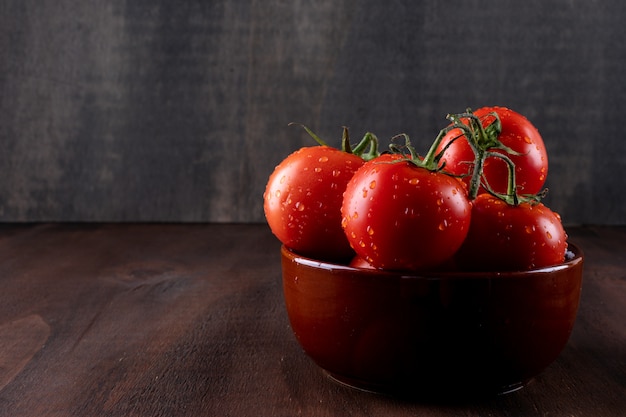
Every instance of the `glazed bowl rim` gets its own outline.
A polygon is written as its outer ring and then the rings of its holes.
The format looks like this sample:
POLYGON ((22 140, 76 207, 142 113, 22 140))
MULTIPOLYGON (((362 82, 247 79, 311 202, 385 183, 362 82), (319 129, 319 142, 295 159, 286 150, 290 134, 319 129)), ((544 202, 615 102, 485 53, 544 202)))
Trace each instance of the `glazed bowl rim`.
POLYGON ((300 265, 310 268, 327 270, 328 272, 337 274, 342 272, 370 277, 384 277, 389 278, 393 277, 405 279, 474 279, 497 278, 512 278, 546 274, 573 268, 583 262, 584 254, 581 248, 574 243, 568 242, 568 252, 574 253, 572 257, 566 260, 561 264, 528 270, 516 271, 418 271, 414 272, 410 271, 394 271, 352 267, 348 265, 313 259, 299 254, 290 249, 284 245, 281 245, 281 252, 282 256, 300 265))

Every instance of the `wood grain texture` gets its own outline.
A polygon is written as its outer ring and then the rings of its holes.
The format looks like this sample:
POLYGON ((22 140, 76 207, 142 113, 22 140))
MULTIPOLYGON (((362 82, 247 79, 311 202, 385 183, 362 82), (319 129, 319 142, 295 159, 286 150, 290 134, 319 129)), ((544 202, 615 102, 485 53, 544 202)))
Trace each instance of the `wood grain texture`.
POLYGON ((550 154, 547 203, 562 215, 566 224, 626 224, 623 175, 626 146, 621 136, 622 110, 626 105, 623 76, 626 71, 626 49, 620 46, 625 34, 626 3, 616 0, 602 2, 486 1, 396 1, 393 6, 375 1, 259 2, 245 1, 115 1, 104 2, 8 0, 0 9, 0 221, 75 221, 262 222, 262 193, 268 176, 279 161, 300 146, 314 144, 302 130, 287 126, 290 121, 307 124, 330 142, 338 145, 343 124, 351 128, 356 139, 369 129, 385 139, 406 132, 422 152, 446 123, 445 114, 491 104, 506 105, 528 116, 543 134, 550 154))
POLYGON ((583 292, 578 318, 571 338, 558 360, 524 389, 508 395, 459 403, 413 403, 350 389, 328 379, 301 351, 290 329, 282 298, 278 244, 265 225, 99 224, 2 225, 0 233, 0 416, 29 416, 327 416, 621 416, 626 408, 626 267, 626 229, 602 227, 570 228, 570 239, 583 248, 586 257, 583 292))

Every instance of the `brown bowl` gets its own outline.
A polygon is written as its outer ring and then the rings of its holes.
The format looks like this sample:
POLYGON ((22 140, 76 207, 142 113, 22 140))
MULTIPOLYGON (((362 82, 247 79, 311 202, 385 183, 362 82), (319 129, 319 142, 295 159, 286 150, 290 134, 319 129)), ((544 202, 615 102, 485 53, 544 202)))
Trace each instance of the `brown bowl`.
POLYGON ((521 272, 464 273, 458 272, 415 274, 353 268, 344 265, 322 262, 300 256, 286 248, 282 248, 283 287, 286 307, 293 332, 307 355, 333 378, 348 385, 372 391, 414 396, 465 393, 506 393, 522 387, 555 360, 566 344, 574 324, 581 292, 583 261, 583 254, 577 246, 570 244, 568 260, 562 265, 521 272))

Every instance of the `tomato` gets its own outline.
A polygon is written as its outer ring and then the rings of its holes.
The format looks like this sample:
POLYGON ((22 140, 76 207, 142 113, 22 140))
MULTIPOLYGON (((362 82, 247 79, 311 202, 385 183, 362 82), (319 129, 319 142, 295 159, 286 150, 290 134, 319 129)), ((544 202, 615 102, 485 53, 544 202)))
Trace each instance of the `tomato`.
POLYGON ((465 241, 456 256, 457 263, 463 270, 484 271, 498 271, 527 270, 561 264, 564 260, 567 244, 567 236, 561 222, 560 216, 541 203, 522 202, 518 205, 510 205, 498 198, 488 194, 481 194, 473 202, 471 222, 468 234, 465 241))
POLYGON ((353 258, 349 264, 349 266, 353 268, 366 269, 377 269, 373 266, 366 260, 357 255, 353 258))
POLYGON ((461 245, 469 229, 471 209, 464 186, 459 180, 443 173, 429 170, 402 159, 400 155, 391 154, 382 156, 366 163, 357 171, 347 185, 341 208, 343 228, 355 252, 375 268, 395 270, 417 270, 435 267, 450 258, 461 245))
POLYGON ((354 254, 342 229, 340 208, 342 203, 342 196, 348 181, 364 161, 361 157, 327 146, 315 146, 302 148, 284 159, 275 169, 269 178, 264 195, 264 211, 269 226, 274 235, 286 246, 302 255, 322 260, 335 260, 351 258, 354 254))
MULTIPOLYGON (((542 138, 537 129, 522 115, 505 107, 483 107, 473 112, 475 116, 480 118, 484 127, 494 122, 495 118, 489 113, 496 112, 501 122, 501 131, 498 138, 501 143, 516 152, 516 154, 508 154, 503 150, 494 148, 493 152, 507 154, 515 165, 517 192, 521 194, 537 194, 542 190, 548 173, 548 159, 546 149, 542 138)), ((448 149, 444 152, 441 162, 445 162, 445 169, 456 175, 463 176, 463 180, 468 184, 472 173, 475 154, 460 129, 456 128, 449 131, 437 148, 438 153, 449 145, 448 149), (455 137, 460 138, 450 144, 455 137)), ((497 193, 507 193, 508 172, 506 163, 502 159, 495 157, 489 157, 484 161, 483 174, 491 189, 497 193)), ((484 187, 479 192, 485 192, 484 187)))

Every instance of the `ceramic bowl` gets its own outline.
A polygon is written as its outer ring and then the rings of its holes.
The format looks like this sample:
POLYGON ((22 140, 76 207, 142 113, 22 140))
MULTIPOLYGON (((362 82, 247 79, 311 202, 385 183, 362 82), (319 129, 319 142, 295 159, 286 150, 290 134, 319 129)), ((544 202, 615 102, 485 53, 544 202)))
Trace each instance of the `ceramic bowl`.
POLYGON ((583 254, 577 246, 570 244, 568 260, 562 265, 521 272, 500 272, 478 273, 447 272, 419 274, 386 272, 318 261, 298 255, 285 247, 281 248, 284 298, 291 326, 297 340, 308 356, 334 379, 354 387, 372 391, 411 396, 466 393, 506 393, 521 388, 556 359, 566 344, 573 328, 581 294, 583 254))

